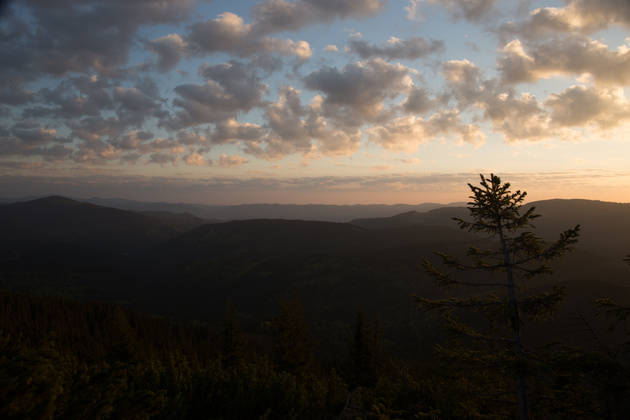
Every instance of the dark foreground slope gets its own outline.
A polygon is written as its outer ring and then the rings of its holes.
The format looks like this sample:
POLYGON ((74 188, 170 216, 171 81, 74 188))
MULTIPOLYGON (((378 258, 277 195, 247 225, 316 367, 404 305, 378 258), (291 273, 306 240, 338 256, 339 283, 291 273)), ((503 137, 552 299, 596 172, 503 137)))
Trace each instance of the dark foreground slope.
MULTIPOLYGON (((280 312, 258 336, 242 334, 235 319, 228 317, 220 333, 198 324, 175 322, 141 314, 116 305, 76 302, 49 297, 40 297, 0 292, 0 416, 4 419, 46 418, 65 419, 87 418, 112 419, 253 419, 262 418, 295 419, 328 419, 365 418, 369 419, 466 418, 477 417, 514 418, 516 402, 510 390, 515 386, 510 374, 500 369, 472 367, 464 361, 448 361, 431 355, 404 361, 391 355, 370 318, 355 322, 355 333, 340 337, 341 348, 327 362, 315 351, 311 338, 313 323, 304 321, 299 311, 280 312)), ((554 418, 555 413, 571 413, 572 418, 625 418, 629 408, 630 374, 628 359, 605 351, 590 351, 561 346, 555 346, 536 353, 535 368, 528 373, 531 418, 554 418)))
POLYGON ((298 372, 289 372, 278 369, 265 354, 257 354, 236 329, 232 330, 242 344, 229 350, 217 332, 202 326, 175 322, 138 313, 119 306, 96 303, 81 303, 49 297, 36 297, 0 291, 0 385, 0 417, 4 419, 240 419, 273 418, 315 419, 336 418, 342 410, 348 393, 346 384, 338 374, 317 373, 314 369, 303 368, 298 372))

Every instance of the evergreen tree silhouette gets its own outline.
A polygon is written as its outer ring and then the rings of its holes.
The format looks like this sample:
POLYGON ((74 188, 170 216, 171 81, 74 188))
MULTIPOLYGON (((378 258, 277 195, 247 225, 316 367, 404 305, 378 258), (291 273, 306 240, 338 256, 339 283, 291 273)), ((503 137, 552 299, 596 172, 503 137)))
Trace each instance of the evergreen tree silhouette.
POLYGON ((230 304, 228 308, 222 332, 222 349, 221 356, 224 366, 229 367, 234 367, 240 364, 244 361, 244 356, 246 343, 239 324, 237 317, 235 306, 230 304))
POLYGON ((304 317, 304 311, 301 302, 297 300, 283 300, 280 304, 280 314, 272 320, 272 326, 274 334, 273 355, 274 360, 277 366, 282 370, 294 373, 304 372, 310 365, 312 358, 312 345, 307 323, 304 317))
MULTIPOLYGON (((440 310, 450 328, 474 340, 484 342, 494 348, 491 354, 477 354, 477 358, 488 364, 501 365, 512 370, 516 384, 520 419, 528 419, 526 376, 528 355, 522 343, 521 330, 524 316, 539 318, 549 314, 562 299, 564 292, 559 286, 542 293, 528 293, 526 288, 534 277, 551 273, 550 262, 568 252, 577 241, 580 226, 564 231, 558 240, 548 245, 528 229, 533 227, 533 221, 538 217, 533 206, 523 212, 522 206, 527 193, 519 190, 512 192, 509 183, 503 183, 498 176, 492 174, 488 177, 481 175, 480 186, 468 185, 472 193, 468 208, 472 220, 454 219, 462 230, 488 235, 497 245, 491 249, 469 248, 467 252, 467 262, 443 253, 435 252, 444 267, 463 272, 484 274, 481 278, 468 275, 465 280, 458 280, 449 273, 438 268, 427 259, 423 261, 424 269, 436 280, 438 285, 446 288, 460 286, 478 288, 487 288, 490 292, 471 296, 436 299, 417 297, 417 301, 423 310, 440 310), (491 328, 487 332, 459 320, 458 313, 462 310, 471 310, 481 313, 490 321, 491 328)), ((471 352, 462 350, 458 355, 470 358, 471 352)), ((441 349, 457 356, 452 350, 441 349)))
POLYGON ((351 348, 351 365, 353 382, 357 386, 371 387, 375 385, 379 377, 383 361, 383 344, 382 331, 378 320, 375 321, 373 326, 367 322, 363 313, 359 311, 354 328, 353 340, 351 348))
MULTIPOLYGON (((630 316, 630 306, 621 305, 607 298, 603 298, 601 299, 597 299, 596 302, 600 307, 603 311, 604 314, 608 317, 613 318, 613 325, 610 327, 613 328, 618 324, 626 321, 630 316)), ((622 260, 630 266, 630 253, 622 260)))

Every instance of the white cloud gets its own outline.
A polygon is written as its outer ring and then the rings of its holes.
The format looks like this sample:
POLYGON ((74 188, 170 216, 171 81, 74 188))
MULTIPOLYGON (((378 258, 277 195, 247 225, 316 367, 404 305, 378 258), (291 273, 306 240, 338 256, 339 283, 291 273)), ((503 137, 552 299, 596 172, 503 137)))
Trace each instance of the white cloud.
POLYGON ((241 156, 237 155, 231 155, 221 154, 219 160, 219 165, 223 167, 228 167, 239 166, 244 164, 248 162, 249 161, 245 158, 241 156))
POLYGON ((504 47, 498 60, 498 69, 504 81, 508 83, 531 82, 556 75, 581 75, 586 73, 590 74, 596 83, 612 85, 630 85, 630 50, 622 49, 615 51, 611 50, 603 43, 580 36, 569 36, 563 38, 535 44, 526 49, 519 40, 513 40, 504 47))
POLYGON ((196 152, 193 152, 184 157, 184 159, 185 163, 190 166, 207 166, 209 163, 202 155, 196 152))
POLYGON ((472 21, 479 21, 485 18, 494 11, 496 0, 426 0, 430 3, 439 5, 449 10, 454 18, 459 19, 461 18, 472 21))
POLYGON ((387 113, 383 101, 394 98, 411 90, 413 83, 411 76, 413 70, 400 64, 391 64, 379 58, 377 58, 346 65, 340 70, 333 67, 323 67, 306 76, 304 80, 306 88, 324 93, 324 100, 321 105, 324 115, 338 120, 343 126, 358 125, 366 121, 376 121, 387 113))
POLYGON ((382 46, 371 44, 361 39, 351 39, 348 44, 348 51, 356 54, 363 59, 374 57, 383 57, 389 60, 404 59, 413 60, 444 50, 444 42, 437 40, 427 40, 421 37, 414 37, 404 40, 395 37, 392 37, 382 46))
POLYGON ((596 124, 599 128, 608 129, 622 124, 630 118, 630 103, 625 97, 623 89, 619 88, 610 89, 580 86, 572 86, 559 93, 550 95, 545 104, 551 109, 551 122, 555 125, 568 127, 581 126, 596 124))
POLYGON ((456 141, 468 143, 478 146, 485 142, 485 135, 477 125, 462 122, 458 111, 454 109, 438 111, 426 120, 415 116, 406 116, 396 118, 386 124, 373 127, 368 130, 368 135, 371 141, 387 149, 403 151, 410 153, 416 151, 419 145, 441 137, 453 137, 456 141))
POLYGON ((244 57, 267 53, 275 53, 294 56, 301 60, 305 60, 311 57, 312 53, 308 41, 295 41, 288 39, 275 38, 263 35, 257 30, 253 24, 246 24, 241 17, 233 13, 225 12, 216 18, 193 24, 187 39, 193 53, 202 54, 221 52, 231 53, 244 57))
POLYGON ((562 33, 573 34, 591 34, 617 24, 630 27, 630 2, 623 0, 566 0, 567 5, 563 7, 543 7, 533 10, 527 19, 519 22, 509 22, 501 25, 499 32, 503 38, 541 39, 562 33))
POLYGON ((415 21, 420 21, 422 20, 422 16, 419 10, 420 2, 421 4, 422 0, 409 0, 409 4, 403 8, 406 13, 406 16, 408 20, 415 21))

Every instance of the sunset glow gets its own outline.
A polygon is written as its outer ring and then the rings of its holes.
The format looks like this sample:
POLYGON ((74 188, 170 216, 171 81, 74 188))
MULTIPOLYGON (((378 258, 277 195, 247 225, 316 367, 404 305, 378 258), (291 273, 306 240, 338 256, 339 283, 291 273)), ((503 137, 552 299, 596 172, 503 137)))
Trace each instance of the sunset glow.
POLYGON ((465 201, 468 194, 467 182, 476 182, 479 173, 495 172, 529 193, 530 199, 580 198, 630 203, 630 2, 574 0, 557 1, 483 0, 294 0, 216 1, 174 0, 48 1, 28 0, 0 7, 0 197, 53 194, 221 204, 254 203, 404 203, 465 201))

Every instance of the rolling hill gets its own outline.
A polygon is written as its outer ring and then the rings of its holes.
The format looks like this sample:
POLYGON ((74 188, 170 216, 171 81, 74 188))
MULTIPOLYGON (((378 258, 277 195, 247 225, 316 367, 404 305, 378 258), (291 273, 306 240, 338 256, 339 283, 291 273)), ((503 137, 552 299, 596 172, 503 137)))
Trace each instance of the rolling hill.
MULTIPOLYGON (((207 205, 184 203, 144 202, 123 199, 94 197, 84 201, 104 206, 134 211, 165 211, 175 213, 185 212, 209 220, 221 220, 225 221, 255 219, 287 219, 338 222, 342 223, 358 218, 389 217, 403 212, 414 211, 422 212, 445 206, 443 204, 431 203, 423 203, 415 205, 405 204, 386 205, 376 204, 357 205, 283 204, 253 204, 231 205, 207 205)), ((463 203, 454 203, 449 206, 465 205, 463 203)))
MULTIPOLYGON (((432 351, 435 324, 417 311, 413 303, 412 295, 444 296, 422 269, 421 262, 436 250, 462 256, 470 245, 490 246, 484 238, 459 230, 450 217, 466 215, 466 208, 444 208, 423 212, 407 212, 387 219, 355 220, 352 224, 301 220, 258 219, 209 224, 191 215, 130 212, 57 197, 0 206, 4 251, 0 268, 0 285, 5 288, 33 292, 67 295, 82 299, 123 302, 149 312, 179 318, 198 319, 220 326, 227 302, 236 304, 245 329, 255 331, 263 320, 273 315, 282 297, 300 298, 308 315, 316 324, 321 344, 335 352, 336 336, 344 334, 359 310, 380 315, 387 337, 394 343, 404 343, 405 351, 432 351)), ((558 263, 556 274, 545 281, 566 286, 569 293, 559 316, 567 326, 576 309, 588 307, 595 297, 614 297, 621 301, 630 301, 627 266, 621 265, 621 256, 627 254, 626 205, 573 201, 535 202, 543 217, 537 220, 539 232, 554 237, 563 229, 580 221, 585 232, 577 251, 558 263)))
POLYGON ((146 247, 173 237, 206 222, 202 219, 186 214, 175 214, 153 213, 144 214, 105 207, 73 200, 58 196, 51 196, 31 201, 0 205, 0 232, 5 247, 24 248, 39 246, 75 246, 84 248, 107 249, 123 252, 146 247))
MULTIPOLYGON (((586 250, 601 257, 608 258, 615 264, 621 264, 621 260, 624 255, 630 254, 630 203, 617 203, 589 200, 570 200, 554 199, 533 202, 525 205, 525 209, 534 206, 541 217, 535 220, 534 229, 539 235, 549 241, 556 239, 561 231, 580 224, 582 228, 578 247, 586 250)), ((351 224, 371 230, 378 230, 416 226, 447 226, 456 227, 453 217, 468 219, 468 210, 463 207, 446 207, 424 212, 408 212, 385 218, 359 219, 353 220, 351 224)))

